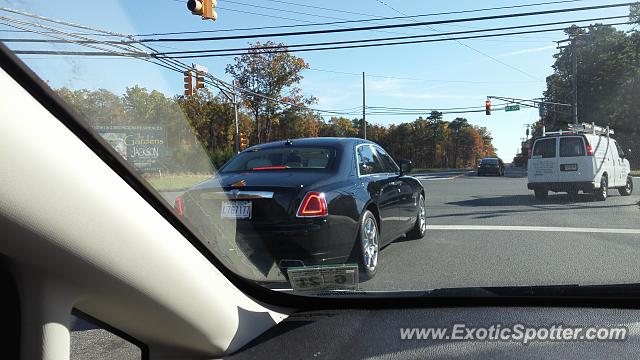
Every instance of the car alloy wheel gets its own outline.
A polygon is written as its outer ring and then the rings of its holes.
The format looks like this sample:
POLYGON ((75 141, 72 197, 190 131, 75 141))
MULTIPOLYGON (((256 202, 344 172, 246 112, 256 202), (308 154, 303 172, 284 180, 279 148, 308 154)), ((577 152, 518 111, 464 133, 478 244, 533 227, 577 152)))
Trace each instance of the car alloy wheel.
POLYGON ((631 176, 628 176, 627 179, 625 186, 621 188, 619 188, 619 191, 620 195, 625 196, 629 196, 632 194, 633 190, 633 180, 631 176))
POLYGON ((376 219, 370 211, 366 211, 363 217, 360 233, 361 253, 361 264, 368 275, 373 275, 375 272, 377 267, 379 251, 379 233, 376 219))
POLYGON ((407 238, 412 239, 419 239, 425 236, 427 226, 426 219, 426 203, 424 195, 420 193, 419 199, 417 204, 418 210, 416 217, 416 221, 414 227, 410 232, 406 234, 407 238))

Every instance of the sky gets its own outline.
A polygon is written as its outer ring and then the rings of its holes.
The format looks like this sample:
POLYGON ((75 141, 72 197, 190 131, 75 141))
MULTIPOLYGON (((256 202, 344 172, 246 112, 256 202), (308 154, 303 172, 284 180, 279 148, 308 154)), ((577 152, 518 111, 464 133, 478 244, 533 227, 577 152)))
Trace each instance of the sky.
MULTIPOLYGON (((545 78, 552 73, 553 55, 557 51, 555 42, 567 38, 561 31, 513 36, 368 48, 294 53, 309 64, 300 85, 304 93, 319 98, 315 108, 327 110, 357 109, 362 106, 362 71, 365 75, 367 106, 436 109, 483 106, 487 95, 527 99, 541 97, 545 87, 545 78)), ((186 10, 186 0, 114 1, 91 2, 75 0, 51 1, 0 0, 0 6, 129 35, 182 31, 212 31, 216 33, 178 36, 209 36, 279 32, 283 29, 225 31, 235 29, 427 14, 533 3, 522 0, 452 1, 363 0, 344 1, 328 0, 321 2, 306 0, 218 0, 218 21, 205 21, 186 10)), ((54 88, 65 86, 72 88, 106 89, 121 95, 125 88, 136 84, 171 95, 183 92, 182 75, 136 59, 72 57, 25 55, 21 58, 54 88)), ((559 21, 568 21, 628 14, 628 7, 508 19, 345 33, 281 37, 270 39, 288 44, 425 34, 559 21)), ((525 135, 525 126, 538 120, 538 110, 522 108, 519 112, 494 111, 489 117, 483 113, 445 114, 445 121, 464 116, 472 124, 489 128, 500 158, 511 161, 525 135)), ((614 1, 579 0, 568 3, 471 13, 408 18, 356 24, 337 24, 285 30, 320 29, 450 19, 618 3, 614 1)), ((159 51, 165 51, 246 47, 248 39, 193 43, 177 42, 151 44, 159 51)), ((225 80, 230 80, 224 67, 234 60, 231 56, 182 60, 206 66, 211 74, 225 80)), ((367 122, 385 125, 414 121, 418 115, 369 115, 367 122)), ((15 30, 0 24, 0 38, 26 37, 28 35, 6 31, 15 30)), ((10 43, 11 49, 45 49, 42 45, 10 43)), ((46 49, 69 49, 64 45, 47 45, 46 49)), ((27 19, 2 11, 0 16, 27 19)), ((353 119, 361 115, 348 115, 353 119)))

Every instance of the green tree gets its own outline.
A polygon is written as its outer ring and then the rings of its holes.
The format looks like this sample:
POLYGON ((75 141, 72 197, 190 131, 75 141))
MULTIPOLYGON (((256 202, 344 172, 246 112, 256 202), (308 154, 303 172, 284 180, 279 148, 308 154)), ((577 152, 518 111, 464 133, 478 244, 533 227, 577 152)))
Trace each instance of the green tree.
POLYGON ((293 102, 297 107, 301 108, 314 102, 315 98, 306 98, 301 95, 301 90, 296 86, 303 78, 301 72, 309 67, 303 59, 290 54, 284 44, 278 44, 270 41, 263 44, 259 42, 251 44, 251 49, 245 54, 234 59, 234 63, 227 65, 226 72, 233 76, 235 83, 239 86, 249 90, 253 93, 242 93, 243 104, 252 113, 256 126, 255 138, 258 143, 263 141, 267 142, 271 140, 273 123, 278 121, 278 114, 287 106, 282 104, 281 101, 293 102), (278 50, 278 52, 265 52, 265 48, 278 50))

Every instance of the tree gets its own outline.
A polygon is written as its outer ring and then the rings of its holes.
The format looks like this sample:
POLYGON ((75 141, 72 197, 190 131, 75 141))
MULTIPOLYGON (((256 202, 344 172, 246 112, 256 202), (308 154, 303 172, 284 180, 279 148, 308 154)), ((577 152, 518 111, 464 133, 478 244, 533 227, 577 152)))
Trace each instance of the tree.
POLYGON ((320 136, 347 137, 356 137, 358 134, 358 129, 353 126, 353 121, 343 117, 332 117, 327 124, 323 126, 320 132, 320 136))
POLYGON ((251 44, 251 49, 245 54, 234 59, 234 63, 227 65, 226 72, 234 77, 236 85, 249 90, 254 94, 246 92, 242 93, 243 104, 253 115, 256 126, 255 138, 257 143, 270 141, 272 136, 272 125, 278 119, 278 115, 285 106, 280 102, 284 101, 295 103, 294 108, 301 108, 314 102, 315 98, 306 98, 301 95, 301 90, 295 86, 302 80, 301 71, 310 67, 304 60, 289 53, 285 44, 279 44, 269 41, 264 44, 258 42, 251 44), (269 48, 270 52, 264 52, 265 48, 269 48))
MULTIPOLYGON (((633 149, 632 153, 640 152, 640 129, 638 121, 640 117, 640 104, 637 100, 640 93, 640 34, 634 30, 628 32, 620 31, 609 25, 594 24, 585 30, 577 31, 576 27, 569 28, 566 33, 571 36, 581 35, 576 38, 576 54, 578 62, 577 82, 578 90, 578 114, 579 122, 594 123, 601 126, 610 126, 616 130, 618 140, 622 145, 633 149)), ((546 101, 571 104, 572 94, 572 72, 571 61, 572 53, 570 48, 563 48, 555 56, 554 73, 547 78, 547 88, 543 95, 546 101)), ((568 124, 572 122, 571 115, 567 108, 550 107, 543 118, 543 123, 548 130, 566 129, 568 124)), ((632 6, 630 16, 631 21, 639 21, 640 6, 632 6)), ((541 135, 541 125, 534 129, 534 135, 541 135)), ((631 160, 633 166, 640 166, 640 161, 631 160)))

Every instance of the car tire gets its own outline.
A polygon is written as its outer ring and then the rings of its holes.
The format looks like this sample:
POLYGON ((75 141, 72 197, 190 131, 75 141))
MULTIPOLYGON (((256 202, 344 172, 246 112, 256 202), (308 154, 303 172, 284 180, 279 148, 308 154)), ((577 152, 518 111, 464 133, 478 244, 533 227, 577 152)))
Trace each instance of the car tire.
POLYGON ((534 190, 534 195, 537 200, 543 200, 547 198, 548 194, 548 190, 534 190))
POLYGON ((600 188, 594 190, 595 199, 599 201, 604 201, 607 199, 608 195, 608 177, 603 175, 600 182, 600 188))
POLYGON ((380 247, 380 232, 378 222, 372 212, 366 209, 363 214, 359 225, 359 229, 356 242, 354 249, 354 256, 357 261, 359 270, 360 280, 366 281, 374 277, 377 272, 380 247))
POLYGON ((625 186, 618 189, 620 195, 625 196, 629 196, 632 194, 633 190, 633 180, 631 176, 629 176, 628 175, 626 184, 625 186))
POLYGON ((415 224, 412 230, 406 234, 407 238, 412 240, 417 239, 423 238, 426 232, 426 203, 424 195, 421 193, 418 200, 418 211, 415 224))

